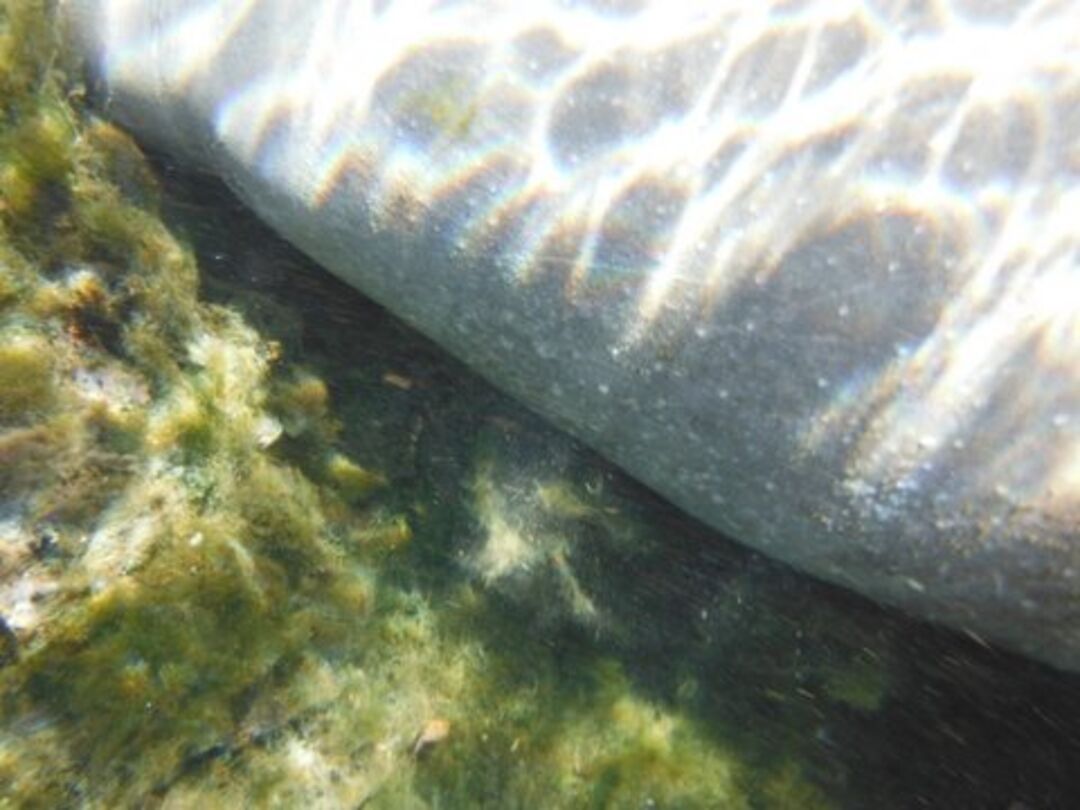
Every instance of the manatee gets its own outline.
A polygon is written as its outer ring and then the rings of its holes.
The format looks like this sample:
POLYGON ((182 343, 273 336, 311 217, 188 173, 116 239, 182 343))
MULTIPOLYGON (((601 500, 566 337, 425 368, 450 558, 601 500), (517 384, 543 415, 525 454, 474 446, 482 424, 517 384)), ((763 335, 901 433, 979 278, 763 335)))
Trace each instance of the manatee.
POLYGON ((1069 0, 769 0, 755 3, 679 0, 69 0, 64 5, 73 50, 86 63, 101 111, 153 145, 221 176, 263 219, 310 256, 683 509, 733 538, 818 577, 1059 667, 1080 672, 1080 51, 1080 5, 1069 0))

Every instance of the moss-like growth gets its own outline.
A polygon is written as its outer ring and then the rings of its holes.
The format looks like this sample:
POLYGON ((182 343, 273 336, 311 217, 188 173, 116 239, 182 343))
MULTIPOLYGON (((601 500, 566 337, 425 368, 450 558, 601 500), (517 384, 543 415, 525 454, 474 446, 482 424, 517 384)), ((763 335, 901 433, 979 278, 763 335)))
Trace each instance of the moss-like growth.
POLYGON ((31 114, 22 119, 16 127, 5 131, 0 141, 0 216, 16 234, 24 234, 19 241, 26 245, 49 238, 49 232, 62 227, 61 221, 70 202, 69 176, 74 166, 74 130, 67 109, 59 104, 43 103, 31 114))
POLYGON ((171 527, 154 540, 149 560, 134 579, 123 578, 107 584, 78 610, 64 612, 50 630, 48 644, 34 654, 26 666, 27 686, 32 697, 69 719, 82 747, 99 767, 128 748, 143 749, 149 744, 166 745, 173 758, 205 748, 228 736, 235 721, 233 704, 281 659, 283 639, 295 632, 303 639, 303 628, 284 626, 290 612, 284 603, 282 574, 260 566, 226 528, 196 522, 189 527, 171 527))
POLYGON ((15 302, 18 296, 19 289, 13 273, 11 273, 4 260, 6 257, 0 258, 0 312, 3 312, 7 307, 15 302))
POLYGON ((353 529, 350 537, 364 555, 378 556, 399 551, 409 544, 413 537, 413 531, 407 517, 401 514, 387 515, 375 513, 372 517, 353 529))
POLYGON ((322 433, 321 426, 327 423, 329 415, 329 392, 325 382, 312 374, 304 372, 296 374, 290 379, 281 381, 275 386, 272 404, 276 412, 281 415, 286 432, 291 436, 298 436, 310 432, 322 433))
POLYGON ((156 211, 160 201, 160 187, 141 151, 129 135, 111 124, 101 121, 90 121, 82 135, 88 162, 94 175, 116 188, 120 195, 127 201, 150 211, 156 211))
POLYGON ((385 476, 362 467, 341 453, 333 453, 326 463, 326 477, 346 498, 352 501, 363 501, 375 490, 386 486, 387 482, 385 476))
POLYGON ((51 80, 58 49, 57 31, 48 0, 6 0, 0 7, 0 106, 5 116, 13 116, 23 105, 34 105, 41 97, 41 91, 51 80))
MULTIPOLYGON (((64 181, 74 165, 74 154, 75 130, 70 109, 58 102, 45 102, 37 109, 35 114, 22 120, 16 127, 9 131, 5 141, 6 152, 5 156, 9 170, 23 178, 20 184, 32 189, 64 181)), ((16 212, 18 208, 9 198, 8 203, 16 212)))
POLYGON ((64 804, 74 792, 106 805, 139 803, 208 750, 242 738, 241 723, 265 689, 289 712, 293 706, 282 688, 321 645, 342 643, 344 629, 372 610, 375 586, 369 570, 341 557, 315 487, 299 471, 272 458, 268 451, 282 431, 265 406, 273 349, 234 315, 198 299, 198 273, 192 254, 167 230, 155 210, 157 191, 148 167, 127 137, 68 108, 67 91, 53 67, 52 10, 38 3, 4 3, 0 12, 0 98, 8 124, 0 133, 0 510, 17 518, 4 542, 22 549, 0 573, 23 584, 0 592, 0 599, 36 587, 42 594, 26 605, 0 603, 20 617, 10 627, 19 655, 0 671, 0 805, 64 804), (47 728, 21 732, 20 718, 38 714, 50 718, 47 728), (17 38, 32 34, 39 49, 22 47, 17 38))
POLYGON ((720 807, 743 808, 750 806, 738 782, 739 767, 736 759, 709 743, 686 717, 632 695, 627 681, 609 663, 603 672, 604 687, 595 697, 599 699, 578 717, 579 727, 559 737, 555 755, 579 763, 580 790, 591 807, 628 807, 644 799, 662 807, 720 807))
POLYGON ((54 373, 51 350, 41 338, 0 333, 0 424, 35 420, 46 414, 55 400, 54 373))

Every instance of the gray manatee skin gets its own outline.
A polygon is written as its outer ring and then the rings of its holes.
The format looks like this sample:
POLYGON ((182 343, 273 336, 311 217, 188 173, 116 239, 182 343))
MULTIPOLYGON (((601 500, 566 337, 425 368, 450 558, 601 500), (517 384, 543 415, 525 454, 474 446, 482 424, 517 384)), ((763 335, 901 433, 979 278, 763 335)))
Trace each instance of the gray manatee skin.
POLYGON ((103 111, 149 140, 220 174, 265 220, 311 256, 684 509, 756 549, 919 616, 951 625, 1060 667, 1080 671, 1080 64, 1080 4, 1066 0, 764 0, 755 3, 689 0, 67 0, 72 38, 104 92, 103 111))

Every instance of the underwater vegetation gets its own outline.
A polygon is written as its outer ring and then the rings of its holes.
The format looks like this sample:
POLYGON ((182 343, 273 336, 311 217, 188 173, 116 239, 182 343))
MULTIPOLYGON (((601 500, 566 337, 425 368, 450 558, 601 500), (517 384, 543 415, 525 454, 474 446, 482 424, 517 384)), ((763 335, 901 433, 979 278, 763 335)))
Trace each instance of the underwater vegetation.
POLYGON ((1078 682, 911 623, 747 553, 671 510, 274 239, 210 181, 149 160, 124 133, 94 117, 74 68, 66 64, 47 1, 3 0, 0 4, 0 807, 745 808, 1068 806, 1080 745, 1066 719, 1080 709, 1078 682))

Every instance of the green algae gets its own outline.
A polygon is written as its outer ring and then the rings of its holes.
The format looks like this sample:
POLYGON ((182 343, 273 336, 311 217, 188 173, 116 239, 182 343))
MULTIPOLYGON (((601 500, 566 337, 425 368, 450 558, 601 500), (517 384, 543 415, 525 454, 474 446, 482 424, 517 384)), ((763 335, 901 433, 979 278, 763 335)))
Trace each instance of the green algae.
MULTIPOLYGON (((588 807, 750 807, 742 783, 742 766, 737 756, 712 743, 685 713, 640 697, 616 660, 601 657, 583 660, 571 679, 550 670, 525 672, 515 667, 503 672, 488 685, 503 691, 482 694, 500 709, 485 716, 485 721, 440 758, 433 757, 421 783, 433 804, 466 805, 484 796, 512 796, 519 806, 588 807), (526 699, 506 699, 511 687, 526 699)), ((498 807, 498 799, 478 804, 498 807)))
POLYGON ((386 486, 387 482, 385 476, 364 468, 341 453, 334 453, 326 461, 326 476, 344 497, 351 501, 362 501, 367 499, 373 491, 386 486))
POLYGON ((41 416, 53 403, 55 392, 53 380, 54 373, 48 345, 38 338, 8 333, 0 333, 0 424, 9 423, 20 418, 31 420, 41 416))
MULTIPOLYGON (((682 520, 648 517, 640 489, 623 490, 609 471, 453 367, 337 287, 320 295, 317 281, 256 282, 210 274, 161 209, 170 199, 129 137, 81 110, 79 90, 56 71, 46 3, 2 4, 0 178, 10 193, 0 213, 0 335, 0 375, 9 356, 11 386, 0 424, 0 514, 14 526, 0 545, 0 581, 34 592, 12 624, 15 650, 0 669, 0 806, 337 807, 770 808, 905 805, 915 789, 853 791, 848 774, 865 768, 859 752, 880 735, 879 716, 898 726, 918 724, 895 710, 901 688, 894 627, 860 605, 826 599, 788 574, 726 549, 682 520)), ((245 241, 231 228, 223 243, 245 241)))
POLYGON ((0 134, 0 226, 4 235, 0 292, 0 473, 5 511, 16 516, 20 537, 4 575, 41 588, 35 621, 16 627, 18 662, 0 671, 6 732, 0 744, 0 801, 17 805, 60 802, 73 795, 108 804, 155 789, 199 752, 231 738, 258 690, 286 680, 323 639, 339 638, 346 621, 360 621, 373 600, 370 574, 353 564, 347 583, 314 487, 297 471, 264 453, 280 431, 265 406, 271 350, 234 315, 198 300, 198 271, 190 252, 168 232, 156 211, 156 191, 145 161, 128 138, 68 105, 69 86, 54 68, 49 9, 38 3, 6 3, 1 16, 0 73, 9 123, 0 134), (49 719, 15 738, 23 716, 49 719), (35 761, 51 758, 56 766, 25 777, 35 761))

